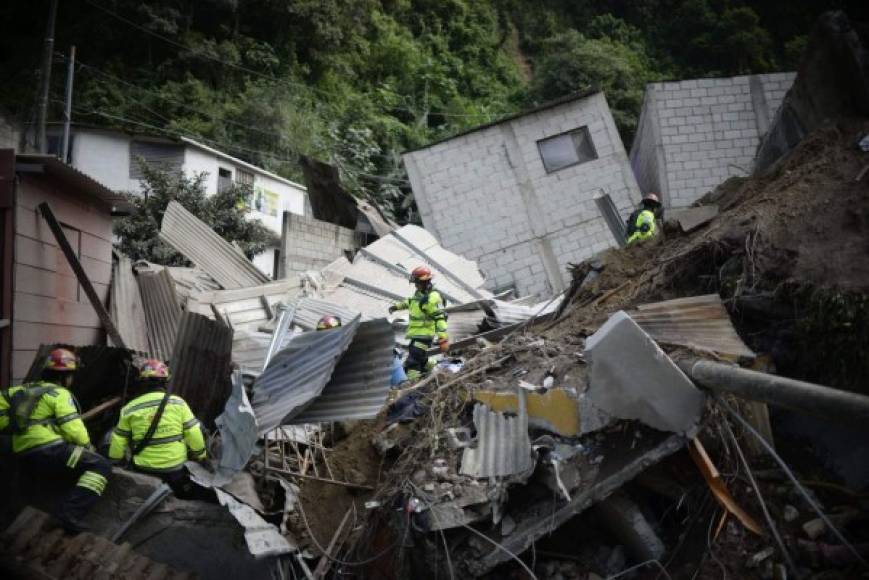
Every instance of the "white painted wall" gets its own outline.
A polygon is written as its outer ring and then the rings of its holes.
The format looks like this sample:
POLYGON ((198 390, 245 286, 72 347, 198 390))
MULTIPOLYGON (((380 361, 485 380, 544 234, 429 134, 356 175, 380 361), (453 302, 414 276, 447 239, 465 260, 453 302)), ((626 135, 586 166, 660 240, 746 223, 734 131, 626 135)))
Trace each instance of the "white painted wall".
POLYGON ((138 193, 140 188, 139 180, 130 178, 129 170, 130 158, 130 138, 124 134, 104 132, 80 129, 76 129, 73 134, 72 155, 72 166, 88 175, 109 188, 118 191, 129 191, 138 193))
POLYGON ((492 290, 514 287, 520 295, 551 295, 570 283, 568 266, 616 244, 593 199, 600 188, 607 192, 625 216, 639 199, 639 191, 603 93, 598 94, 541 110, 451 139, 405 155, 404 160, 424 225, 447 249, 478 261, 487 279, 487 287, 492 290), (546 173, 536 142, 584 126, 588 128, 598 155, 598 159, 546 173))
POLYGON ((184 164, 183 168, 186 175, 191 176, 203 173, 207 174, 204 182, 205 192, 208 196, 214 195, 217 191, 218 171, 219 166, 218 161, 214 155, 200 150, 190 146, 186 146, 184 156, 184 164))

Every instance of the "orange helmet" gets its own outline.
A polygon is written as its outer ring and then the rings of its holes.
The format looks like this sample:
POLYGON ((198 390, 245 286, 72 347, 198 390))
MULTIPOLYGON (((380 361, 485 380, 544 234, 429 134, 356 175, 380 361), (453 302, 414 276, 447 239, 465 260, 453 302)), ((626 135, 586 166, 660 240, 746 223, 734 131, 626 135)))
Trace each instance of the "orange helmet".
POLYGON ((163 362, 157 359, 146 359, 143 363, 140 369, 139 376, 140 379, 156 378, 157 379, 169 379, 169 367, 163 362))
POLYGON ((652 192, 648 192, 643 198, 644 201, 649 201, 659 205, 661 204, 659 196, 656 193, 652 192))
POLYGON ((331 315, 324 315, 318 322, 317 326, 317 330, 323 330, 340 327, 342 324, 341 320, 339 317, 331 315))
POLYGON ((72 351, 62 348, 57 348, 50 353, 46 361, 45 369, 60 372, 74 372, 77 368, 77 357, 72 351))
POLYGON ((413 270, 410 276, 410 282, 430 281, 433 278, 431 270, 427 267, 423 266, 419 266, 413 270))

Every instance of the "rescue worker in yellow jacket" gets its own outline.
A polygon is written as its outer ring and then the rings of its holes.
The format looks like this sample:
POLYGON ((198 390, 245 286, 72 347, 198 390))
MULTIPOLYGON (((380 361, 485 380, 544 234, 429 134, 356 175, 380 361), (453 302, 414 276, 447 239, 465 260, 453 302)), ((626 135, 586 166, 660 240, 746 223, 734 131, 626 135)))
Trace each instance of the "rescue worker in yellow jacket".
POLYGON ((626 239, 627 245, 652 238, 657 235, 658 231, 656 220, 661 218, 662 210, 662 206, 659 198, 657 194, 651 192, 645 195, 639 206, 629 217, 627 221, 626 239))
POLYGON ((423 265, 412 270, 410 280, 416 287, 416 293, 406 300, 393 304, 389 309, 390 313, 400 310, 409 310, 409 323, 406 335, 409 340, 409 352, 404 366, 408 380, 415 380, 432 367, 427 352, 436 338, 442 353, 449 351, 449 344, 446 315, 444 311, 444 302, 439 292, 433 288, 431 270, 423 265))
POLYGON ((78 476, 76 484, 63 500, 57 512, 57 516, 63 527, 72 532, 78 532, 86 529, 82 519, 104 492, 111 470, 110 462, 92 450, 89 434, 80 416, 80 408, 70 390, 78 361, 73 352, 60 348, 52 351, 45 362, 40 381, 12 387, 3 391, 0 397, 0 431, 12 431, 12 448, 27 469, 50 476, 69 470, 78 476))
POLYGON ((198 420, 182 398, 165 392, 170 370, 166 364, 156 359, 149 359, 144 362, 139 372, 138 394, 121 409, 119 421, 112 434, 108 458, 117 463, 123 462, 129 448, 132 467, 136 470, 161 477, 182 498, 186 493, 188 480, 183 466, 188 457, 196 461, 204 462, 207 458, 203 434, 198 420))

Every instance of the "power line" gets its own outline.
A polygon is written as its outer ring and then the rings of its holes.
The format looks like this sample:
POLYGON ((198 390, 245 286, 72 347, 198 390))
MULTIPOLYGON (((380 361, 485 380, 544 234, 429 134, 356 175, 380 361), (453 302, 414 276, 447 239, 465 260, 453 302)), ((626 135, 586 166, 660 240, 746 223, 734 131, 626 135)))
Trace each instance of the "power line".
MULTIPOLYGON (((89 110, 74 106, 73 108, 77 113, 87 115, 95 115, 108 119, 140 126, 164 135, 178 138, 185 137, 189 138, 189 134, 157 126, 143 121, 99 111, 89 110)), ((194 133, 195 139, 216 148, 245 152, 260 155, 285 163, 295 164, 296 160, 280 156, 268 151, 253 149, 230 143, 217 141, 194 133)), ((357 169, 351 165, 346 164, 355 174, 388 182, 405 185, 409 183, 405 180, 391 178, 369 174, 357 169)), ((53 99, 58 102, 63 102, 58 99, 53 99)), ((300 154, 297 150, 292 152, 300 154)))
MULTIPOLYGON (((300 88, 331 97, 341 96, 331 92, 291 80, 278 78, 235 63, 229 62, 180 42, 152 31, 106 7, 91 0, 85 0, 88 4, 108 14, 126 24, 176 47, 186 50, 212 61, 264 79, 276 84, 283 84, 300 88)), ((434 114, 446 117, 486 119, 487 123, 493 116, 485 113, 475 114, 470 114, 439 112, 434 114)), ((417 114, 419 112, 408 107, 393 106, 387 108, 417 114)), ((395 96, 402 97, 404 96, 390 91, 395 96)))

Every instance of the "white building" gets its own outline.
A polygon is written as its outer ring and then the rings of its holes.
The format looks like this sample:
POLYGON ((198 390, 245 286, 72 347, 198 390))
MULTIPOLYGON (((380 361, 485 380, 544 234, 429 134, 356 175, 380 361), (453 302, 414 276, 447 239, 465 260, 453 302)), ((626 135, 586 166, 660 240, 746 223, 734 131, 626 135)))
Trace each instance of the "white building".
MULTIPOLYGON (((281 237, 283 212, 305 215, 307 189, 301 185, 188 138, 183 137, 176 140, 160 137, 130 134, 106 129, 74 126, 71 135, 69 164, 113 190, 139 193, 142 175, 139 160, 170 171, 182 171, 189 177, 205 172, 205 195, 213 195, 234 182, 251 185, 253 190, 248 217, 258 219, 275 234, 276 241, 281 237)), ((254 264, 270 277, 276 275, 278 260, 278 242, 254 259, 254 264)), ((52 127, 48 135, 50 152, 55 153, 59 150, 60 134, 57 127, 52 127)))
POLYGON ((766 132, 786 93, 793 83, 796 73, 779 73, 712 79, 700 79, 672 82, 651 83, 647 87, 637 133, 631 149, 630 160, 638 183, 643 191, 656 191, 662 193, 664 206, 672 209, 686 207, 730 177, 749 174, 761 138, 766 132))
POLYGON ((593 200, 602 192, 610 195, 624 219, 639 200, 640 193, 603 92, 571 96, 475 129, 405 154, 403 158, 424 225, 449 250, 477 261, 486 276, 489 289, 496 292, 513 288, 519 295, 550 295, 566 288, 570 281, 567 267, 617 243, 593 200))

